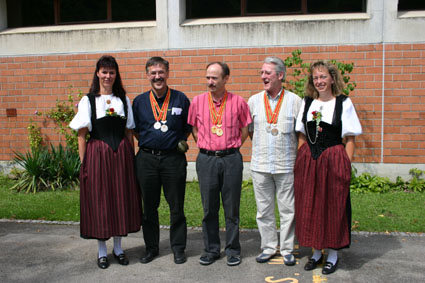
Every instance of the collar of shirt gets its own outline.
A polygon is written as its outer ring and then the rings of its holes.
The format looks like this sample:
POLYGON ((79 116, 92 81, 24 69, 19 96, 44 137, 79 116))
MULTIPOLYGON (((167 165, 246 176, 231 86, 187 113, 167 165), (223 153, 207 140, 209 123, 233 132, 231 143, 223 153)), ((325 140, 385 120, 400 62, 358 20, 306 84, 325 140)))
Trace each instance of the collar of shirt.
POLYGON ((272 98, 270 94, 267 92, 267 96, 269 100, 276 101, 279 99, 281 94, 282 94, 283 88, 283 86, 275 98, 272 98))

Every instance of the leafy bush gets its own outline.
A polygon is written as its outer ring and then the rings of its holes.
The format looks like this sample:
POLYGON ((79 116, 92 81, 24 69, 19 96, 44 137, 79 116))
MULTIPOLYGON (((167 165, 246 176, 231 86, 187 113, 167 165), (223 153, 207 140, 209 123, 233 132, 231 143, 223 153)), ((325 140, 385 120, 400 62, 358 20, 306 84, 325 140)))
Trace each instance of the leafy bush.
MULTIPOLYGON (((15 169, 13 173, 19 181, 11 188, 12 190, 35 193, 40 190, 53 190, 67 188, 73 188, 79 185, 78 179, 80 166, 78 151, 77 133, 69 128, 69 124, 75 115, 75 107, 73 93, 70 86, 70 93, 66 101, 61 101, 57 100, 56 106, 45 114, 35 110, 35 116, 42 116, 53 121, 56 126, 57 132, 65 137, 66 147, 61 144, 57 147, 50 145, 50 149, 43 144, 43 139, 40 128, 30 118, 30 125, 27 127, 30 146, 30 151, 24 154, 15 152, 14 161, 24 169, 15 169)), ((77 99, 82 97, 82 92, 78 91, 77 99)))
POLYGON ((79 184, 78 175, 79 177, 80 162, 78 152, 68 147, 64 148, 61 144, 56 149, 52 144, 50 150, 45 147, 41 147, 38 149, 32 149, 28 152, 24 154, 15 152, 15 156, 14 161, 21 166, 24 170, 14 170, 15 177, 19 181, 10 189, 20 192, 30 193, 28 192, 36 193, 37 191, 52 190, 70 188, 76 188, 79 184))
MULTIPOLYGON (((66 145, 74 150, 78 150, 78 145, 77 132, 72 130, 68 125, 76 114, 75 109, 76 105, 75 103, 75 99, 80 99, 83 95, 82 91, 78 90, 76 97, 74 99, 74 91, 69 86, 70 93, 65 101, 57 100, 54 108, 44 114, 39 111, 35 111, 35 116, 43 116, 48 119, 53 121, 55 124, 55 128, 58 134, 63 135, 65 138, 66 145)), ((28 126, 29 138, 31 148, 36 148, 43 143, 43 138, 41 134, 40 128, 34 124, 32 120, 30 120, 30 125, 28 126)))
MULTIPOLYGON (((78 150, 77 132, 70 129, 69 124, 76 114, 74 110, 75 106, 74 98, 72 94, 72 89, 69 95, 67 101, 62 101, 56 100, 56 107, 47 112, 45 116, 50 119, 54 121, 58 133, 65 136, 66 143, 68 147, 72 148, 74 150, 78 150)), ((80 89, 77 96, 78 99, 82 97, 82 93, 80 89)))
MULTIPOLYGON (((290 91, 298 95, 302 98, 304 97, 304 87, 306 82, 308 78, 308 72, 310 67, 310 63, 305 63, 301 58, 302 50, 296 49, 291 53, 291 57, 287 57, 284 61, 287 68, 292 68, 292 73, 287 75, 285 79, 285 88, 290 91)), ((347 75, 352 72, 354 68, 354 63, 345 63, 334 60, 329 61, 336 66, 340 71, 346 86, 343 91, 345 95, 349 95, 350 92, 354 90, 356 86, 356 82, 350 82, 351 77, 347 75)))
POLYGON ((410 175, 413 176, 411 180, 406 182, 399 176, 397 177, 395 182, 391 182, 389 178, 376 176, 373 176, 368 173, 364 172, 360 176, 356 176, 357 172, 356 168, 354 166, 352 169, 352 174, 350 188, 351 192, 356 192, 363 193, 368 192, 385 193, 391 191, 406 191, 421 192, 425 192, 425 180, 421 178, 425 172, 421 170, 414 168, 409 171, 410 175))

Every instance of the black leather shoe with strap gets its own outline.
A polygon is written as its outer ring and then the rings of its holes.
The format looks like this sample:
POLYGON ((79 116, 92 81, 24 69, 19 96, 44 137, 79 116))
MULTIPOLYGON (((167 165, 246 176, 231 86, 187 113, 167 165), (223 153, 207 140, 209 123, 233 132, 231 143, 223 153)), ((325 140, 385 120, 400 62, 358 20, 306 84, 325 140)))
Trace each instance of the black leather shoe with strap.
POLYGON ((317 266, 317 264, 321 264, 323 260, 323 255, 322 255, 319 260, 315 261, 314 259, 310 258, 306 264, 305 263, 304 270, 309 271, 315 269, 317 266))
POLYGON ((117 258, 118 263, 121 265, 127 265, 129 264, 129 260, 128 259, 124 253, 119 254, 121 255, 116 255, 113 251, 113 255, 116 260, 117 258))

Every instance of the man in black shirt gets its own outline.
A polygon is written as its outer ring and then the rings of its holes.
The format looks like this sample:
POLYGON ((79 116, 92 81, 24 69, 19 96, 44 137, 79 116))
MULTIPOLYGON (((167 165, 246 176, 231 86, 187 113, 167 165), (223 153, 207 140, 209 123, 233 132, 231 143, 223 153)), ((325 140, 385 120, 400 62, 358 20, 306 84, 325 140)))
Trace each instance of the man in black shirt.
POLYGON ((160 57, 152 57, 147 61, 146 66, 147 77, 151 84, 151 90, 141 94, 134 99, 133 110, 136 127, 135 135, 138 140, 139 151, 136 156, 137 177, 142 193, 144 211, 143 220, 143 232, 146 249, 145 255, 139 260, 143 263, 149 263, 158 255, 159 247, 159 229, 158 208, 160 203, 161 187, 163 187, 165 197, 170 207, 170 236, 171 248, 174 254, 174 260, 177 265, 186 262, 185 250, 187 235, 187 227, 184 212, 184 203, 187 169, 187 163, 185 153, 187 146, 186 140, 191 131, 191 127, 187 123, 187 119, 190 102, 184 93, 168 88, 167 81, 169 74, 169 62, 160 57))

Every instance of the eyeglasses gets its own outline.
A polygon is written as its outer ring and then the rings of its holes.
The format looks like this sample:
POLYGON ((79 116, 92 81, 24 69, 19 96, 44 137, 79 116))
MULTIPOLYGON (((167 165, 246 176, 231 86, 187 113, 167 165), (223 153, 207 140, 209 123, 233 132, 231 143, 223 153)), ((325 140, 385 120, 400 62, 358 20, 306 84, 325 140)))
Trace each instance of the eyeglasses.
POLYGON ((313 77, 313 81, 318 81, 320 79, 321 80, 325 80, 329 77, 328 76, 322 75, 318 77, 316 76, 317 77, 313 77))
POLYGON ((259 73, 259 75, 262 75, 260 76, 264 75, 269 76, 273 74, 273 72, 269 71, 265 71, 261 70, 259 73))
POLYGON ((165 76, 166 72, 164 71, 151 71, 153 72, 149 72, 148 75, 148 76, 152 77, 156 77, 157 76, 161 77, 165 76))

